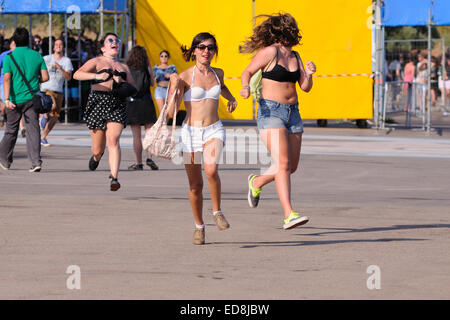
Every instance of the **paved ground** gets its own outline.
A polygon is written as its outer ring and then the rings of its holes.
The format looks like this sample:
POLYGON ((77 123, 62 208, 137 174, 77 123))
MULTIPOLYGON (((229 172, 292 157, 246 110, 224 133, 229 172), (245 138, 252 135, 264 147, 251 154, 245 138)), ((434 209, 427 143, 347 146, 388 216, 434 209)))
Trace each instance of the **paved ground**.
MULTIPOLYGON (((31 175, 23 141, 19 139, 11 171, 0 171, 0 299, 397 299, 450 299, 450 293, 450 181, 450 132, 442 130, 427 134, 417 130, 391 130, 357 129, 352 126, 330 124, 328 128, 306 126, 300 170, 292 178, 292 196, 296 207, 312 219, 306 226, 289 231, 282 231, 282 216, 274 185, 267 186, 263 191, 260 206, 256 209, 248 208, 246 180, 249 173, 259 171, 262 164, 223 164, 220 171, 223 189, 223 210, 231 225, 230 230, 218 231, 209 215, 211 208, 209 194, 205 183, 205 211, 207 227, 207 245, 192 246, 193 221, 187 196, 187 182, 183 167, 168 161, 158 160, 161 171, 127 172, 126 168, 133 160, 130 131, 126 130, 121 141, 123 159, 119 179, 123 187, 116 193, 109 192, 107 154, 96 172, 87 171, 87 163, 90 156, 88 132, 83 125, 60 125, 49 136, 51 147, 43 149, 44 170, 31 175), (70 290, 66 288, 67 268, 75 264, 81 269, 81 290, 70 290), (381 289, 368 290, 369 266, 379 266, 381 289)), ((258 161, 266 160, 256 140, 237 140, 244 133, 251 136, 252 123, 241 123, 227 125, 228 150, 235 150, 238 155, 258 156, 258 161)))

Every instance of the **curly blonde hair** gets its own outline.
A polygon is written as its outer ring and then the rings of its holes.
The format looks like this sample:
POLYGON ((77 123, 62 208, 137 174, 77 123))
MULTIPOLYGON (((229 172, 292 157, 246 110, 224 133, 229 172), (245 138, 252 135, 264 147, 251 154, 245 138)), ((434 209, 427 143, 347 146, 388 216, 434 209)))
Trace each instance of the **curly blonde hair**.
POLYGON ((251 37, 247 39, 241 47, 241 52, 246 53, 252 53, 258 50, 272 45, 276 43, 279 43, 287 47, 292 47, 299 44, 302 38, 296 21, 293 16, 287 13, 281 13, 271 15, 260 15, 254 18, 256 19, 263 18, 267 18, 262 23, 258 25, 253 29, 253 33, 251 37))

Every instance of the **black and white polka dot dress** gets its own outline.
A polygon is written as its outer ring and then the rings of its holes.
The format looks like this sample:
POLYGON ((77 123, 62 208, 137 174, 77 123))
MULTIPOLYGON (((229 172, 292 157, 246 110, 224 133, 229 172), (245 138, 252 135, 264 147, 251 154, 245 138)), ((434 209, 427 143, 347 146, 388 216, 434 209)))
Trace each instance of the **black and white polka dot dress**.
POLYGON ((107 121, 122 123, 126 127, 126 101, 119 98, 110 91, 92 91, 89 95, 86 107, 84 118, 90 130, 98 129, 105 130, 107 121))

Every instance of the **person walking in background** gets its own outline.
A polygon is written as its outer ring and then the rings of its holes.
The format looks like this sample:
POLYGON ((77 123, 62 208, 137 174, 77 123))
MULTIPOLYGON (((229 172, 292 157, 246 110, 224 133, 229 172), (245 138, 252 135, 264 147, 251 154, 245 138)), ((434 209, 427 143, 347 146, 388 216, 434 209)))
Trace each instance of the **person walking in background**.
POLYGON ((57 122, 59 117, 63 102, 64 97, 63 94, 63 89, 64 81, 71 79, 73 67, 70 59, 64 55, 64 43, 62 39, 58 39, 54 42, 53 49, 53 54, 44 56, 44 60, 48 68, 50 80, 41 85, 41 90, 52 97, 53 103, 52 110, 47 114, 42 114, 40 120, 40 127, 42 131, 40 142, 43 147, 51 146, 50 145, 47 140, 47 136, 57 122))
POLYGON ((293 210, 291 200, 291 189, 290 176, 297 170, 300 156, 303 128, 302 120, 299 113, 296 86, 297 81, 303 92, 309 92, 313 86, 312 75, 316 72, 316 67, 313 62, 309 61, 304 65, 298 53, 292 50, 292 46, 297 46, 302 38, 296 21, 290 14, 279 14, 274 15, 263 15, 266 19, 259 25, 254 28, 252 36, 245 42, 242 48, 244 53, 252 53, 257 51, 251 62, 243 72, 241 76, 242 89, 239 94, 245 99, 249 98, 250 94, 249 80, 257 72, 262 69, 262 88, 257 117, 257 124, 261 138, 271 155, 274 162, 270 168, 262 175, 251 174, 248 178, 248 199, 250 207, 257 207, 263 187, 274 180, 276 188, 284 213, 284 230, 299 226, 308 222, 309 218, 293 210))
MULTIPOLYGON (((3 126, 6 121, 6 114, 5 99, 5 95, 3 91, 3 62, 8 54, 16 48, 16 44, 12 38, 8 40, 9 45, 9 49, 5 51, 0 54, 0 91, 2 102, 1 100, 0 107, 0 112, 3 117, 0 121, 0 127, 4 127, 3 126)), ((23 115, 20 119, 19 126, 20 135, 24 138, 26 137, 25 121, 23 117, 23 115)))
POLYGON ((178 72, 174 64, 169 65, 169 61, 170 55, 167 50, 160 51, 160 60, 161 64, 159 66, 157 65, 154 66, 153 71, 157 85, 154 94, 156 102, 157 102, 158 110, 160 113, 165 103, 167 89, 169 82, 170 75, 178 72))
MULTIPOLYGON (((195 65, 179 74, 172 74, 170 78, 170 91, 179 90, 179 96, 183 98, 186 108, 187 115, 181 129, 180 143, 185 163, 185 168, 189 183, 189 198, 196 225, 192 242, 197 245, 205 244, 205 227, 203 217, 203 180, 201 168, 201 158, 203 157, 204 170, 207 179, 212 202, 212 212, 214 220, 219 230, 224 230, 230 227, 221 210, 221 184, 218 172, 218 163, 225 141, 225 131, 218 114, 219 100, 220 95, 228 100, 227 107, 228 112, 233 112, 238 104, 224 82, 224 70, 211 67, 211 61, 218 53, 218 46, 215 37, 209 33, 200 33, 194 37, 190 48, 182 47, 183 56, 186 61, 195 61, 195 65)), ((174 109, 169 110, 169 116, 173 116, 174 109)), ((178 105, 182 102, 180 98, 178 105)))
MULTIPOLYGON (((3 77, 3 62, 6 56, 15 49, 16 46, 14 40, 11 38, 9 41, 9 50, 4 51, 0 55, 0 92, 1 96, 0 107, 0 116, 1 114, 2 118, 0 121, 0 127, 3 127, 5 122, 6 122, 6 109, 4 101, 3 77)), ((19 130, 21 134, 21 135, 24 139, 26 136, 26 131, 24 121, 24 117, 22 116, 19 123, 19 130)))
MULTIPOLYGON (((136 159, 135 163, 128 167, 129 170, 143 170, 142 155, 143 150, 141 132, 141 126, 144 126, 146 133, 156 121, 156 113, 149 87, 154 85, 154 77, 145 48, 141 46, 136 46, 130 50, 126 63, 136 84, 137 93, 127 104, 127 124, 131 125, 131 129, 133 136, 133 147, 136 159)), ((155 162, 151 158, 152 155, 149 152, 145 163, 153 170, 159 169, 155 162)))
POLYGON ((43 54, 45 54, 42 49, 42 40, 40 36, 39 35, 35 35, 33 36, 32 49, 38 52, 42 55, 43 54))
MULTIPOLYGON (((392 57, 392 61, 390 62, 388 67, 389 73, 388 81, 392 81, 394 82, 401 81, 402 79, 402 66, 400 60, 400 56, 398 53, 394 53, 392 57)), ((398 84, 393 86, 393 102, 397 105, 399 104, 399 100, 401 97, 401 84, 398 84)))
MULTIPOLYGON (((5 58, 15 47, 15 42, 11 38, 9 42, 10 44, 10 49, 9 49, 5 51, 0 54, 0 99, 1 97, 0 106, 0 114, 2 117, 2 119, 0 119, 0 127, 3 127, 4 123, 6 120, 6 109, 4 101, 5 101, 4 95, 3 82, 4 75, 3 74, 3 62, 5 58)), ((25 135, 25 130, 22 125, 20 129, 21 130, 23 138, 25 135)), ((23 116, 21 119, 21 125, 23 122, 23 116)))
POLYGON ((127 82, 134 87, 135 85, 133 78, 127 65, 119 62, 117 59, 121 42, 117 35, 113 33, 107 33, 102 41, 102 55, 89 60, 80 68, 74 74, 74 79, 82 81, 89 80, 93 80, 92 90, 89 95, 85 113, 85 119, 90 132, 92 144, 92 155, 89 161, 89 169, 92 171, 96 170, 106 147, 106 141, 108 144, 110 173, 110 191, 117 191, 121 186, 118 180, 118 175, 120 163, 121 153, 119 141, 123 129, 126 124, 126 100, 118 95, 118 89, 122 82, 127 82))
POLYGON ((420 64, 420 66, 417 73, 417 83, 422 84, 427 84, 428 78, 428 65, 425 61, 425 63, 420 64))
POLYGON ((403 95, 407 97, 407 104, 406 108, 409 108, 411 104, 412 96, 412 84, 413 82, 416 69, 413 59, 411 54, 409 54, 405 57, 404 76, 403 82, 404 80, 403 89, 403 95))
POLYGON ((445 72, 441 64, 439 71, 439 76, 440 74, 439 81, 439 88, 441 89, 441 93, 442 97, 446 94, 446 101, 448 104, 450 97, 450 58, 449 56, 450 52, 448 52, 446 57, 445 66, 445 72))
MULTIPOLYGON (((41 42, 41 48, 40 53, 43 55, 51 54, 50 47, 50 37, 46 36, 48 37, 44 37, 41 42)), ((55 38, 53 35, 51 38, 51 43, 53 43, 55 42, 55 38)))
MULTIPOLYGON (((79 106, 81 98, 79 90, 79 81, 73 78, 68 82, 68 102, 69 106, 79 106)), ((79 60, 77 55, 75 53, 75 45, 73 42, 72 45, 69 37, 67 48, 67 57, 72 61, 73 70, 78 70, 83 63, 79 60)), ((90 86, 89 82, 81 82, 80 86, 82 91, 84 86, 90 86)), ((85 104, 82 104, 82 108, 85 109, 85 104)))
POLYGON ((389 64, 388 68, 390 76, 390 81, 401 81, 401 66, 399 54, 394 54, 393 59, 389 64))
POLYGON ((416 75, 416 80, 419 81, 419 76, 420 78, 419 71, 423 69, 422 65, 424 64, 427 64, 426 54, 422 52, 420 52, 417 54, 417 58, 416 71, 415 77, 416 75))
POLYGON ((431 94, 432 106, 435 106, 436 104, 438 89, 438 69, 437 64, 438 62, 436 57, 432 56, 431 59, 431 70, 430 74, 431 82, 431 94))
POLYGON ((6 110, 6 109, 5 105, 3 101, 0 101, 0 128, 2 128, 3 127, 6 120, 5 114, 6 110))
POLYGON ((16 47, 10 54, 5 57, 3 64, 3 70, 4 78, 3 82, 6 113, 7 120, 3 139, 0 143, 0 167, 7 171, 13 161, 13 151, 16 143, 20 120, 23 115, 27 132, 26 139, 28 158, 32 165, 30 172, 40 172, 42 163, 40 152, 40 133, 38 119, 38 115, 33 106, 33 96, 39 89, 39 82, 47 82, 49 78, 45 62, 41 55, 28 47, 29 41, 29 34, 27 29, 19 27, 14 32, 13 37, 16 47), (30 92, 18 69, 19 67, 33 92, 30 92))

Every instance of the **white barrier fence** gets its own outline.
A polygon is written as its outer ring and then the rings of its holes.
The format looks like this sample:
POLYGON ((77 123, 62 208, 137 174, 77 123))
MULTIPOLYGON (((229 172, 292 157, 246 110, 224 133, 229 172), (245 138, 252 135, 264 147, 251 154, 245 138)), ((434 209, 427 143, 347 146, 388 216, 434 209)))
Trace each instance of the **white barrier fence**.
POLYGON ((395 115, 404 114, 405 118, 404 125, 408 128, 412 128, 412 119, 413 117, 421 119, 421 128, 426 131, 426 116, 427 96, 428 92, 427 88, 427 84, 413 82, 395 81, 393 82, 386 82, 384 85, 384 99, 380 122, 381 128, 385 128, 389 115, 395 115))

